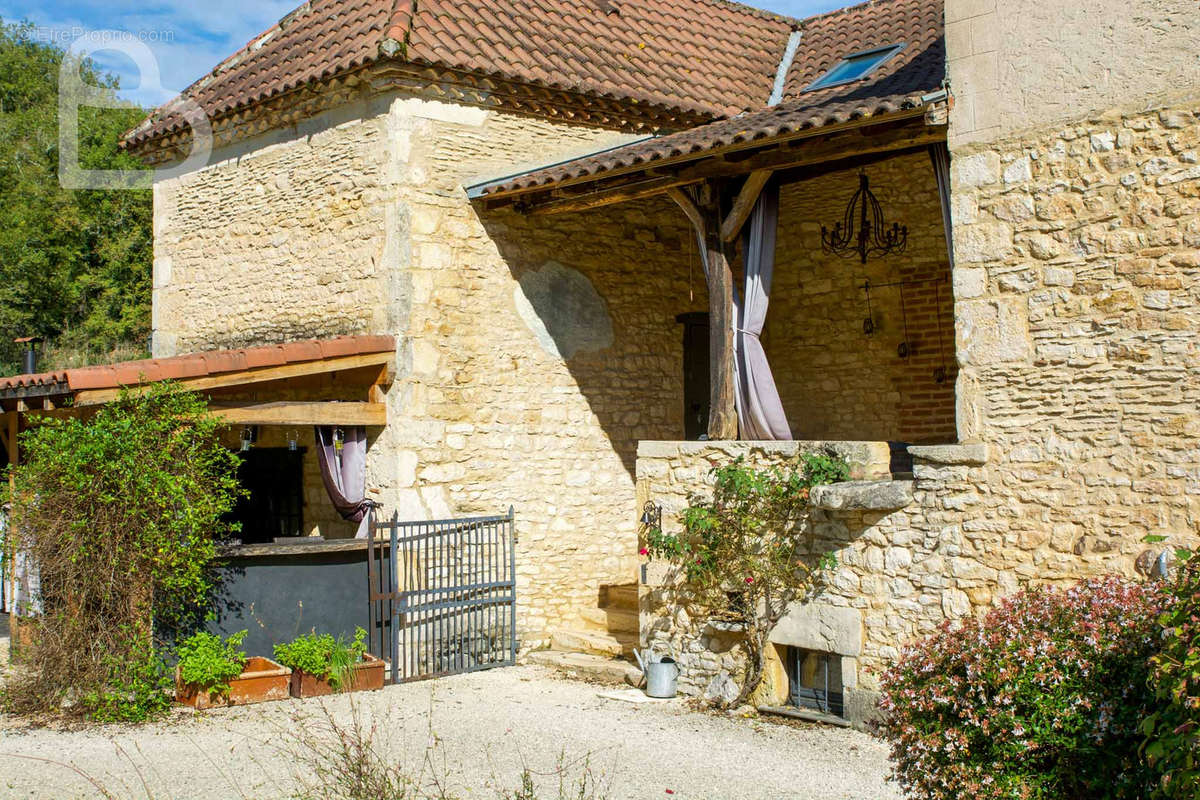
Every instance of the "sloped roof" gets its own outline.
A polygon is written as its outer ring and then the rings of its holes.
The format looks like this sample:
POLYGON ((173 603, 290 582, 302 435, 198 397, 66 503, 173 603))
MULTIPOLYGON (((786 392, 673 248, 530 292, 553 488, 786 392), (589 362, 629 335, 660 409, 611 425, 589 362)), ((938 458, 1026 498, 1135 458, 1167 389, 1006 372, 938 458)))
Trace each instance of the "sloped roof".
MULTIPOLYGON (((765 105, 794 20, 721 0, 310 0, 183 92, 214 119, 308 84, 385 61, 441 67, 538 86, 716 118, 765 105)), ((134 145, 187 127, 173 100, 128 134, 126 144, 134 145)))
POLYGON ((309 340, 231 350, 216 350, 158 359, 139 360, 41 373, 0 378, 0 396, 57 395, 92 389, 113 389, 168 380, 184 380, 297 363, 320 361, 350 356, 394 352, 396 343, 392 336, 366 335, 339 337, 327 340, 309 340))
POLYGON ((472 196, 493 196, 535 189, 569 181, 649 166, 656 162, 676 159, 847 122, 889 115, 924 106, 922 96, 940 89, 945 79, 944 31, 941 0, 878 0, 817 17, 805 23, 801 43, 788 75, 783 101, 779 106, 759 110, 671 134, 654 137, 592 155, 473 187, 472 196), (849 54, 903 41, 906 47, 863 80, 812 92, 802 90, 849 54))

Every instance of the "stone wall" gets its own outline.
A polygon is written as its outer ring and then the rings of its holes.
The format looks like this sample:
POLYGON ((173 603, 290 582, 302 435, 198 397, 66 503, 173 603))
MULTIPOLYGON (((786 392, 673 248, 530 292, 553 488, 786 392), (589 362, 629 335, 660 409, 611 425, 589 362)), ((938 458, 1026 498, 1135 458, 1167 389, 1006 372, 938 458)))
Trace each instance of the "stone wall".
POLYGON ((383 261, 387 241, 385 223, 390 199, 386 119, 370 104, 362 103, 314 121, 305 131, 280 132, 242 150, 216 154, 210 167, 154 185, 155 246, 153 308, 154 354, 160 357, 198 350, 387 330, 386 266, 383 261))
POLYGON ((957 323, 962 370, 958 387, 963 440, 989 442, 996 457, 983 486, 987 515, 996 525, 995 543, 981 555, 985 564, 1004 569, 1020 558, 1023 572, 1041 579, 1067 579, 1099 571, 1132 572, 1149 533, 1193 543, 1200 525, 1200 380, 1196 332, 1200 322, 1200 122, 1194 104, 1148 112, 1111 113, 1057 128, 961 150, 954 161, 957 323))
POLYGON ((508 211, 483 213, 467 202, 461 187, 487 163, 515 164, 542 150, 555 127, 528 119, 490 117, 478 125, 430 124, 412 135, 404 191, 410 215, 413 303, 406 344, 412 354, 411 373, 393 390, 406 396, 395 424, 399 462, 412 465, 396 486, 395 501, 402 516, 487 512, 516 505, 519 537, 518 593, 525 646, 538 646, 555 627, 570 626, 581 608, 595 607, 602 587, 636 580, 636 516, 633 478, 636 441, 643 439, 682 435, 682 336, 674 315, 707 306, 698 269, 689 292, 686 219, 664 200, 558 217, 526 218, 508 211))
MULTIPOLYGON (((807 526, 810 554, 834 553, 839 564, 814 600, 795 604, 771 638, 774 643, 830 652, 840 657, 850 707, 847 713, 857 725, 869 719, 878 692, 880 674, 896 659, 902 644, 932 632, 943 620, 958 618, 1017 588, 1018 574, 985 566, 980 559, 995 528, 983 515, 980 487, 984 482, 986 449, 980 446, 914 447, 914 481, 890 481, 888 443, 840 442, 736 442, 714 443, 642 442, 637 467, 639 498, 662 506, 664 530, 676 533, 680 528, 679 513, 694 495, 711 496, 710 469, 740 456, 753 466, 794 464, 799 453, 831 447, 851 463, 854 482, 835 487, 839 496, 815 498, 807 526)), ((739 675, 738 632, 677 604, 669 588, 674 576, 653 564, 643 571, 648 585, 642 594, 642 635, 648 646, 674 655, 682 666, 681 689, 688 694, 702 694, 720 674, 739 675)), ((779 706, 786 695, 786 679, 776 658, 761 700, 779 706)))
POLYGON ((858 170, 843 170, 782 187, 775 276, 764 343, 794 434, 799 439, 891 440, 918 443, 956 442, 954 385, 955 375, 953 298, 941 205, 929 156, 924 152, 878 161, 865 169, 889 223, 893 221, 909 227, 906 252, 872 259, 867 264, 822 252, 821 225, 831 227, 842 218, 847 203, 858 187, 858 170), (874 334, 863 333, 868 313, 867 293, 861 288, 867 280, 879 287, 869 293, 874 334), (901 358, 897 347, 907 340, 909 357, 901 358), (945 378, 939 382, 935 371, 945 366, 945 378))
POLYGON ((1021 130, 1034 130, 1052 124, 1073 124, 1087 115, 1115 108, 1147 108, 1165 102, 1172 96, 1194 97, 1200 81, 1195 32, 1200 23, 1200 7, 1192 0, 1089 0, 1085 2, 1040 2, 1036 0, 947 0, 945 11, 947 56, 951 86, 956 101, 951 114, 951 145, 995 140, 1021 130))

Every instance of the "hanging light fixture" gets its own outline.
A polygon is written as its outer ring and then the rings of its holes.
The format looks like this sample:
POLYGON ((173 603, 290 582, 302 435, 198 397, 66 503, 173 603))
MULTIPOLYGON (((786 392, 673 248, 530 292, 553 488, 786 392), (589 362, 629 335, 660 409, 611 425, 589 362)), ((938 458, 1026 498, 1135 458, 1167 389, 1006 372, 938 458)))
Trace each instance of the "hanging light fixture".
POLYGON ((298 436, 296 430, 289 430, 287 436, 287 446, 289 451, 294 452, 299 451, 298 436))
POLYGON ((893 253, 904 253, 907 241, 907 227, 894 222, 889 229, 884 221, 883 213, 878 200, 870 189, 867 175, 863 172, 859 176, 860 185, 847 206, 842 221, 838 222, 832 232, 823 225, 821 230, 823 251, 847 258, 857 255, 864 265, 870 257, 880 257, 893 253))

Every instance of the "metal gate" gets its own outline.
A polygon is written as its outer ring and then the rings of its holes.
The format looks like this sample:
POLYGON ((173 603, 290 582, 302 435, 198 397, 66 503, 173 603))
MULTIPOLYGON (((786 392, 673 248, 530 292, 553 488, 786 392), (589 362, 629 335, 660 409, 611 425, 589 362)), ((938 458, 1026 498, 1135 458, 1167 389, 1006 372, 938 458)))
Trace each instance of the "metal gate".
POLYGON ((433 521, 400 522, 395 514, 389 522, 371 522, 368 556, 370 651, 389 662, 392 683, 513 665, 516 657, 515 548, 514 512, 511 507, 506 515, 433 521))

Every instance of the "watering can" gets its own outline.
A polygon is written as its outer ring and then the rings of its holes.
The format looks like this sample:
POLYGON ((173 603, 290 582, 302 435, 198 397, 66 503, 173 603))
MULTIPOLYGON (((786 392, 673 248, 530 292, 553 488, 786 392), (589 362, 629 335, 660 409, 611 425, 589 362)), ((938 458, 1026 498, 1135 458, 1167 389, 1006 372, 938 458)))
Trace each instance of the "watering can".
POLYGON ((668 656, 656 660, 652 651, 645 654, 635 648, 634 654, 646 678, 646 687, 645 691, 648 696, 656 698, 673 698, 677 692, 677 680, 682 673, 674 659, 668 656))

